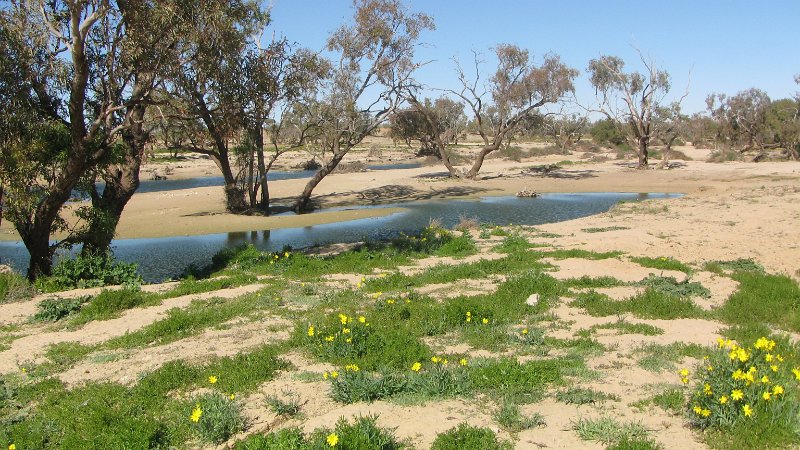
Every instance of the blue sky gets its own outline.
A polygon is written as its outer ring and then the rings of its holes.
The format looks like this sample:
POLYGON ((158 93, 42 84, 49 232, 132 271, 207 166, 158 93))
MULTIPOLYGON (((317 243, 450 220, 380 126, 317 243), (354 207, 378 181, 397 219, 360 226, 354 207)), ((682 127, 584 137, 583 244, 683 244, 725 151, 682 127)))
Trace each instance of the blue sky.
MULTIPOLYGON (((634 46, 671 74, 674 94, 680 97, 689 82, 689 95, 684 102, 684 111, 690 113, 705 110, 705 97, 712 92, 731 94, 752 87, 763 89, 774 99, 793 96, 800 88, 793 82, 794 75, 800 73, 800 33, 797 28, 800 17, 800 0, 788 0, 756 2, 711 0, 675 1, 620 0, 616 1, 540 1, 506 0, 485 1, 406 0, 412 10, 432 15, 438 28, 421 36, 426 46, 418 52, 419 59, 433 61, 419 72, 418 79, 427 85, 438 88, 455 87, 453 56, 469 64, 473 49, 490 56, 492 47, 500 43, 512 43, 528 49, 535 57, 550 52, 559 54, 564 62, 580 71, 582 76, 576 81, 576 96, 581 103, 589 103, 595 95, 584 74, 589 60, 603 54, 617 55, 625 60, 629 69, 642 69, 634 46)), ((322 49, 328 34, 352 16, 351 2, 347 0, 272 0, 272 23, 269 30, 309 48, 322 49)))

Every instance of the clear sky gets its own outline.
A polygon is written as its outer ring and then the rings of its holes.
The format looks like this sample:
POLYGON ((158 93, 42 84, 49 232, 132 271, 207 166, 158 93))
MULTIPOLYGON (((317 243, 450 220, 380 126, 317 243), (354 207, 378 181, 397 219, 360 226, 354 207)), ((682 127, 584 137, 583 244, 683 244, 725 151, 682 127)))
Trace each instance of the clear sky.
MULTIPOLYGON (((794 75, 800 73, 800 0, 749 1, 733 0, 654 1, 650 0, 564 0, 537 1, 513 0, 405 0, 412 10, 427 13, 434 18, 437 30, 424 33, 421 40, 427 45, 418 52, 419 59, 433 61, 420 71, 417 78, 429 86, 439 88, 455 88, 453 56, 469 64, 473 49, 490 55, 492 47, 500 43, 510 43, 526 48, 536 57, 548 52, 558 53, 564 62, 581 71, 581 76, 576 82, 576 96, 581 103, 589 103, 595 96, 584 73, 588 61, 602 54, 621 56, 629 69, 642 69, 634 46, 671 75, 674 95, 680 96, 689 82, 689 95, 684 102, 684 112, 691 113, 705 110, 705 97, 712 92, 731 94, 753 87, 763 89, 774 99, 792 97, 800 88, 794 81, 794 75)), ((272 0, 272 22, 270 30, 311 49, 322 49, 328 34, 353 15, 351 0, 272 0)))

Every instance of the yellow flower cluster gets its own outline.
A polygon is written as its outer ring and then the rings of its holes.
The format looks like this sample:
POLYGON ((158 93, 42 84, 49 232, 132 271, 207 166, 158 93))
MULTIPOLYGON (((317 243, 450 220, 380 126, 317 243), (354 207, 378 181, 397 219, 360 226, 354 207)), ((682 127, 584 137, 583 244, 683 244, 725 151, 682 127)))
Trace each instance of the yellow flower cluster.
POLYGON ((344 367, 345 371, 352 372, 358 372, 360 369, 358 365, 354 364, 349 364, 344 367))
POLYGON ((190 416, 190 420, 195 423, 199 422, 203 412, 199 404, 196 404, 196 406, 193 410, 190 416))
POLYGON ((331 447, 335 447, 338 444, 339 440, 337 434, 333 433, 327 436, 326 440, 327 444, 331 447))
POLYGON ((337 378, 339 375, 340 374, 336 371, 334 371, 328 372, 327 371, 323 373, 323 379, 327 379, 326 380, 330 378, 333 379, 337 378))

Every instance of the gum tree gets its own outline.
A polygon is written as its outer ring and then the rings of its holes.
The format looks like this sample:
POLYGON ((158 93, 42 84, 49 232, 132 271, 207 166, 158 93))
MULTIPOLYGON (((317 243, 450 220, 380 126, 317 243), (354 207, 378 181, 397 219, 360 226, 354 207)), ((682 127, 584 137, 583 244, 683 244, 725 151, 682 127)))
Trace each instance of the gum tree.
MULTIPOLYGON (((535 65, 531 59, 529 51, 510 44, 502 44, 494 48, 498 63, 496 68, 485 84, 482 79, 481 62, 476 54, 474 60, 474 75, 470 77, 458 63, 457 73, 461 86, 458 90, 445 90, 451 95, 463 102, 472 118, 475 130, 481 138, 482 145, 470 168, 465 171, 455 168, 447 158, 445 141, 440 139, 435 142, 445 165, 452 176, 473 179, 477 176, 486 157, 502 147, 503 143, 512 136, 521 124, 535 115, 541 106, 557 102, 566 94, 574 91, 573 80, 577 75, 577 71, 563 64, 558 55, 546 54, 540 66, 535 65)), ((435 124, 436 119, 415 96, 413 92, 409 95, 412 106, 426 117, 430 124, 435 124)))
POLYGON ((308 210, 312 193, 322 180, 334 170, 349 151, 383 124, 403 103, 402 93, 412 84, 412 74, 420 65, 413 60, 414 50, 421 32, 433 28, 433 20, 425 14, 409 12, 399 0, 354 0, 355 14, 352 23, 343 25, 328 38, 327 51, 334 53, 331 76, 324 82, 317 96, 306 101, 295 110, 294 118, 313 126, 315 138, 308 142, 308 148, 317 154, 323 161, 322 167, 313 175, 295 201, 293 209, 298 212, 308 210))
POLYGON ((654 63, 645 59, 640 51, 640 58, 645 70, 643 73, 636 71, 626 73, 624 60, 615 56, 604 56, 591 60, 587 69, 590 76, 590 81, 597 93, 597 106, 590 111, 601 113, 615 125, 637 151, 639 170, 648 168, 649 146, 653 137, 653 120, 657 110, 664 102, 671 89, 670 78, 667 72, 656 67, 654 63))

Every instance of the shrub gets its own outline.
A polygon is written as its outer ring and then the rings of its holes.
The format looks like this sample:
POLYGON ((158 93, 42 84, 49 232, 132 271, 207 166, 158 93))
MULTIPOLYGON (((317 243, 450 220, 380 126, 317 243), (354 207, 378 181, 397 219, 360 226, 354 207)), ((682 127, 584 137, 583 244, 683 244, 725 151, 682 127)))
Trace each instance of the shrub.
POLYGON ((244 426, 244 421, 241 415, 239 405, 231 398, 215 392, 197 397, 189 417, 194 424, 196 429, 205 440, 215 444, 219 444, 227 440, 234 434, 243 430, 244 426))
POLYGON ((797 443, 798 436, 793 432, 800 408, 798 404, 797 391, 800 369, 793 368, 785 361, 792 349, 782 349, 775 341, 762 337, 757 340, 752 347, 742 347, 732 341, 719 338, 717 347, 697 369, 693 377, 687 368, 680 371, 681 381, 688 386, 694 377, 686 413, 691 423, 703 429, 711 428, 728 430, 744 424, 768 424, 775 432, 768 433, 773 436, 790 436, 790 441, 771 442, 764 447, 786 447, 797 443))
POLYGON ((407 446, 398 441, 391 431, 377 426, 377 416, 358 417, 352 424, 342 417, 337 423, 333 431, 326 428, 315 430, 309 439, 309 448, 313 449, 328 448, 334 447, 340 450, 397 450, 407 448, 407 446))
POLYGON ((466 423, 461 423, 456 427, 451 429, 446 432, 438 434, 431 447, 431 450, 463 450, 470 449, 493 450, 507 450, 512 448, 510 443, 499 441, 494 432, 488 428, 472 426, 466 423))
POLYGON ((0 273, 0 304, 25 300, 29 299, 36 294, 36 290, 26 279, 15 273, 0 273))
POLYGON ((359 401, 370 402, 376 400, 390 397, 404 390, 406 382, 403 377, 392 374, 374 376, 361 370, 356 364, 346 365, 342 371, 325 372, 324 378, 331 380, 331 396, 336 401, 347 404, 354 403, 359 401))
POLYGON ((53 268, 51 276, 37 280, 37 287, 43 291, 50 292, 75 288, 100 287, 99 286, 129 284, 138 285, 143 281, 137 273, 138 265, 116 261, 110 252, 105 254, 88 256, 78 256, 74 259, 67 259, 60 262, 53 268))
POLYGON ((37 306, 37 312, 33 317, 33 321, 47 321, 54 322, 79 311, 84 303, 89 301, 90 297, 86 296, 73 299, 63 299, 58 297, 49 299, 42 300, 37 306))

